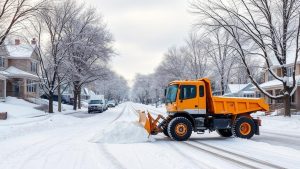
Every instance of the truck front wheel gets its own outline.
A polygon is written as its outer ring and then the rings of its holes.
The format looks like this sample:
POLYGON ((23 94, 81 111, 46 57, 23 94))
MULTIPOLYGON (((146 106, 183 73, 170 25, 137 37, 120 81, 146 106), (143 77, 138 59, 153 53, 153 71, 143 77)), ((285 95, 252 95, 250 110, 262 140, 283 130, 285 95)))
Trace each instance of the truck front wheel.
POLYGON ((245 138, 246 139, 250 139, 255 133, 255 125, 254 121, 250 118, 243 116, 242 117, 238 117, 233 124, 232 128, 232 132, 235 137, 245 138))
POLYGON ((233 135, 231 129, 218 129, 216 130, 219 135, 223 137, 231 137, 233 135))
POLYGON ((183 117, 176 117, 169 122, 168 127, 168 135, 174 140, 179 141, 183 141, 187 140, 191 136, 192 130, 192 124, 187 118, 183 117))

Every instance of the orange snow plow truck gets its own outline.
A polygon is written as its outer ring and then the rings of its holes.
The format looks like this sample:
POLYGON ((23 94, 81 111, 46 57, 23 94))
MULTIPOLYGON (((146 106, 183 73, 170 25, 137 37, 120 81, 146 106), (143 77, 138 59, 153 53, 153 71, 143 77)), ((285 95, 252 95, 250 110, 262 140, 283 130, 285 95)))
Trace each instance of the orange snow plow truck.
POLYGON ((145 112, 139 112, 139 121, 152 136, 162 132, 167 136, 173 139, 173 140, 182 141, 188 140, 193 131, 199 133, 204 133, 205 130, 213 131, 217 130, 218 134, 224 137, 230 137, 233 135, 236 137, 250 139, 254 134, 259 135, 259 126, 261 125, 261 121, 259 118, 255 119, 249 114, 259 111, 269 111, 269 106, 262 98, 239 98, 227 97, 213 96, 210 81, 209 79, 205 78, 199 80, 187 81, 176 81, 170 82, 165 92, 166 101, 166 105, 168 116, 166 117, 159 115, 155 118, 152 117, 150 113, 145 114, 145 112))

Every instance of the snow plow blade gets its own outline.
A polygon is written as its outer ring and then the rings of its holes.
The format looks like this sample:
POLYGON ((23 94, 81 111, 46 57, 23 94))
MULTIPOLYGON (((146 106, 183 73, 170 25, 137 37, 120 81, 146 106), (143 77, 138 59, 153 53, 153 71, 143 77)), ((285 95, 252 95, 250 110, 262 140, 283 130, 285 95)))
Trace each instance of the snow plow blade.
POLYGON ((154 135, 162 131, 161 130, 158 126, 159 125, 157 125, 160 119, 164 119, 165 118, 161 115, 158 115, 156 119, 153 118, 150 113, 146 113, 148 114, 146 115, 145 111, 139 111, 139 122, 145 129, 149 134, 150 135, 154 135))

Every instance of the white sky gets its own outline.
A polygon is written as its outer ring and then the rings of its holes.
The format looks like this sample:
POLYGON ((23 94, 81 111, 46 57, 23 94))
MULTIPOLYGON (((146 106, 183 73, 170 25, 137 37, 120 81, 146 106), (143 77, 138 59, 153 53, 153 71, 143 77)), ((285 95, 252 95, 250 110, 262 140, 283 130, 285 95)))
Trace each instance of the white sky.
POLYGON ((131 86, 136 73, 148 74, 153 72, 163 58, 163 54, 166 52, 168 47, 182 44, 192 27, 194 16, 188 12, 188 0, 86 0, 87 4, 97 8, 104 18, 109 28, 115 39, 115 48, 119 55, 113 58, 112 63, 113 70, 122 75, 128 80, 131 86))

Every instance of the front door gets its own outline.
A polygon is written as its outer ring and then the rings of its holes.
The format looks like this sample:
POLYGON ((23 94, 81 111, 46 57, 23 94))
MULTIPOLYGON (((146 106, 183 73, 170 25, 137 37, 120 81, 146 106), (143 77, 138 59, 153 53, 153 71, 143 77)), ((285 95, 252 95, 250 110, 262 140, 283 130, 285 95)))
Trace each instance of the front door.
POLYGON ((189 84, 185 85, 180 85, 178 109, 179 111, 183 111, 188 113, 191 114, 198 114, 199 112, 199 98, 198 93, 197 84, 189 84))
POLYGON ((14 82, 13 85, 13 96, 15 97, 19 97, 20 95, 20 84, 17 80, 17 82, 14 82))

